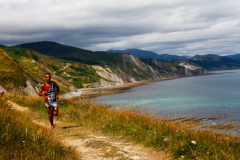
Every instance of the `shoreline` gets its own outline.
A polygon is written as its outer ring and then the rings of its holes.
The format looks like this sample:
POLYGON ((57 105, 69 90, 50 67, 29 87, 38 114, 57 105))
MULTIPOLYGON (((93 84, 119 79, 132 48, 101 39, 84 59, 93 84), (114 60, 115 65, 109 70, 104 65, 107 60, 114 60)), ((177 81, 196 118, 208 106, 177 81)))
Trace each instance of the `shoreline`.
MULTIPOLYGON (((145 80, 141 81, 129 82, 118 85, 109 86, 94 88, 83 88, 79 89, 75 92, 70 92, 64 93, 60 95, 60 98, 69 98, 76 97, 91 98, 95 98, 99 96, 110 95, 114 94, 118 94, 123 93, 132 88, 135 87, 143 85, 147 85, 152 82, 156 82, 170 80, 184 78, 192 77, 205 76, 213 75, 218 74, 225 74, 223 73, 211 73, 217 71, 210 71, 206 74, 201 75, 183 76, 177 77, 163 78, 152 80, 145 80)), ((222 71, 229 71, 225 73, 231 73, 231 70, 219 70, 222 71)))
MULTIPOLYGON (((183 76, 177 77, 163 78, 152 80, 145 80, 141 81, 129 82, 118 85, 109 86, 94 88, 83 88, 79 89, 75 92, 70 92, 60 95, 60 98, 69 98, 76 97, 91 98, 95 98, 99 96, 110 95, 114 94, 118 94, 123 93, 132 88, 135 87, 143 85, 147 85, 152 82, 157 82, 161 81, 172 80, 176 79, 192 77, 205 76, 213 75, 218 74, 225 74, 223 73, 211 73, 217 71, 210 71, 206 74, 201 75, 183 76)), ((227 71, 231 72, 231 70, 221 70, 223 71, 227 71)))
MULTIPOLYGON (((118 85, 109 86, 96 88, 86 88, 80 89, 78 90, 82 93, 81 94, 80 96, 86 98, 95 98, 99 96, 109 95, 123 93, 132 88, 135 87, 143 85, 148 85, 149 83, 162 81, 178 79, 183 78, 193 77, 204 76, 208 76, 218 74, 225 74, 223 73, 212 73, 217 71, 210 71, 206 74, 201 75, 183 76, 177 77, 163 78, 152 80, 147 80, 131 82, 125 83, 118 85)), ((226 73, 231 73, 232 70, 219 70, 222 71, 229 71, 226 73)))
POLYGON ((95 88, 86 88, 80 89, 78 90, 82 93, 81 94, 80 96, 86 98, 95 98, 99 96, 108 95, 123 93, 130 89, 134 87, 145 85, 147 85, 152 82, 156 82, 170 80, 178 79, 183 78, 193 77, 204 76, 212 75, 215 73, 209 73, 207 74, 201 75, 183 76, 178 77, 164 78, 153 80, 149 80, 139 81, 124 83, 120 85, 116 85, 103 87, 95 88))

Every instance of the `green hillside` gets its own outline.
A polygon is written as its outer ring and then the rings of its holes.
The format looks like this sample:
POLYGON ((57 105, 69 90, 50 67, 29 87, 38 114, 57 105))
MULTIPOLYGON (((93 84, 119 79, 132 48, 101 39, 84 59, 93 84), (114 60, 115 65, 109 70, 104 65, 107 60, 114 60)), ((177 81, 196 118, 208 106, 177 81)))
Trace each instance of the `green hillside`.
POLYGON ((33 86, 44 83, 44 76, 47 72, 51 73, 54 80, 59 84, 61 88, 61 92, 68 92, 70 85, 72 85, 77 88, 82 88, 83 84, 87 84, 91 83, 98 82, 100 76, 96 74, 94 69, 89 65, 83 63, 63 60, 54 57, 48 56, 32 50, 21 48, 12 47, 0 46, 1 50, 0 51, 0 61, 3 66, 0 70, 1 75, 0 76, 1 81, 0 85, 4 85, 6 82, 10 82, 17 86, 26 86, 25 80, 29 80, 33 86), (10 58, 6 57, 7 54, 10 58), (6 54, 5 56, 4 51, 6 54))
POLYGON ((199 56, 196 58, 190 59, 189 61, 194 63, 202 67, 207 69, 208 70, 212 70, 214 68, 218 68, 220 69, 224 67, 225 66, 229 68, 229 69, 240 68, 240 62, 234 59, 226 57, 223 57, 215 55, 206 55, 204 56, 199 56))
POLYGON ((0 71, 0 85, 5 85, 14 84, 16 86, 21 86, 25 85, 25 76, 23 75, 23 71, 9 58, 4 54, 4 50, 0 48, 0 60, 1 64, 0 71))
POLYGON ((83 49, 65 45, 54 42, 44 41, 42 42, 38 42, 22 44, 15 46, 16 47, 25 48, 37 51, 43 54, 51 56, 70 61, 81 62, 86 64, 95 65, 99 65, 103 63, 115 63, 116 59, 118 59, 122 56, 118 56, 121 54, 108 52, 100 51, 94 52, 89 50, 85 50, 83 49))

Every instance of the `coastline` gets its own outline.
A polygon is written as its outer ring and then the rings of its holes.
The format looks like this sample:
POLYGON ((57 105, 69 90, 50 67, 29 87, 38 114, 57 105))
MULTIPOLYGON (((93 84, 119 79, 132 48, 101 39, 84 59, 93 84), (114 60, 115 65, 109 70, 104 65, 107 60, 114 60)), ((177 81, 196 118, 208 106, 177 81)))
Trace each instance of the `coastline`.
MULTIPOLYGON (((123 93, 132 88, 135 87, 143 85, 147 85, 152 82, 156 82, 170 80, 184 78, 192 77, 205 76, 213 75, 218 74, 224 74, 222 73, 212 73, 217 71, 210 71, 206 74, 201 75, 183 76, 177 77, 163 78, 152 80, 147 80, 124 83, 119 85, 108 86, 95 88, 83 88, 79 89, 75 92, 70 92, 60 95, 60 98, 68 98, 77 97, 90 98, 94 98, 99 96, 116 94, 123 93)), ((222 71, 227 71, 231 72, 231 70, 219 70, 222 71)))
POLYGON ((186 76, 174 77, 168 78, 164 78, 153 80, 135 81, 137 82, 124 83, 120 85, 116 85, 103 87, 95 88, 86 88, 80 89, 78 90, 82 93, 81 94, 80 96, 86 98, 94 98, 99 96, 108 95, 123 93, 132 88, 135 87, 143 85, 147 85, 152 82, 156 82, 170 80, 183 78, 192 77, 205 76, 209 75, 213 75, 215 73, 207 73, 209 74, 200 75, 186 76))

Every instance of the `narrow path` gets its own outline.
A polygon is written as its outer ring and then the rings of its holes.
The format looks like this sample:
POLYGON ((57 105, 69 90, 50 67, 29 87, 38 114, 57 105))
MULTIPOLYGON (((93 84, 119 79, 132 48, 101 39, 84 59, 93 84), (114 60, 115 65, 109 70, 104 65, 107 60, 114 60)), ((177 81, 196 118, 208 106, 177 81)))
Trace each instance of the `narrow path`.
MULTIPOLYGON (((86 160, 161 160, 170 159, 162 152, 157 152, 150 149, 146 148, 141 145, 133 144, 123 140, 119 136, 118 138, 111 136, 107 136, 89 129, 81 125, 72 123, 67 123, 60 121, 54 120, 56 126, 54 131, 59 137, 60 141, 64 144, 68 146, 75 147, 79 154, 79 159, 86 160)), ((42 119, 33 120, 33 122, 43 127, 51 129, 50 125, 48 120, 42 119)), ((29 109, 12 102, 10 102, 15 109, 21 111, 25 112, 29 112, 29 109)))
POLYGON ((68 68, 71 64, 69 63, 67 63, 66 66, 65 66, 61 69, 59 70, 64 70, 68 68))

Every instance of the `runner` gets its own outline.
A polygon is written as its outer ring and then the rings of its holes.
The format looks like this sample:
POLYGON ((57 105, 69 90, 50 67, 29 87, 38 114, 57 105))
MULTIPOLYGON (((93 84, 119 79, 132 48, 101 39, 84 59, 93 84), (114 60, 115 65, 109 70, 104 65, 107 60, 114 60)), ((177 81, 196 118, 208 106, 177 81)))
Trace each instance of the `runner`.
POLYGON ((55 83, 57 82, 51 81, 51 77, 50 73, 46 73, 45 76, 46 83, 42 84, 40 89, 38 95, 43 96, 44 96, 45 102, 45 106, 47 111, 49 115, 49 120, 53 129, 55 128, 55 125, 53 123, 53 116, 58 116, 58 106, 56 100, 57 99, 59 99, 59 94, 58 96, 59 90, 59 86, 55 83), (55 92, 55 88, 57 88, 57 91, 55 95, 55 92))

